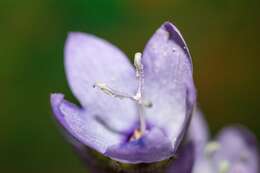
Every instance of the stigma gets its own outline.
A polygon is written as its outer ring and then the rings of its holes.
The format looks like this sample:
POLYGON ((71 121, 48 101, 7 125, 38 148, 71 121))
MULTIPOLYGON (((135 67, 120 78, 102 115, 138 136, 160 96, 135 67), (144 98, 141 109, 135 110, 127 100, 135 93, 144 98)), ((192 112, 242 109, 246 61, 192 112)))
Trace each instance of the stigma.
POLYGON ((106 94, 113 97, 121 99, 129 99, 135 102, 138 110, 139 128, 134 131, 132 137, 131 135, 130 141, 133 140, 137 140, 141 138, 144 134, 146 130, 146 124, 144 112, 144 108, 146 107, 150 108, 154 105, 149 101, 144 99, 143 97, 143 93, 144 73, 144 68, 142 62, 142 55, 140 52, 136 52, 134 58, 134 64, 136 72, 136 78, 138 81, 138 86, 135 94, 134 95, 127 93, 125 93, 109 87, 105 83, 97 82, 93 85, 93 88, 98 88, 106 94))

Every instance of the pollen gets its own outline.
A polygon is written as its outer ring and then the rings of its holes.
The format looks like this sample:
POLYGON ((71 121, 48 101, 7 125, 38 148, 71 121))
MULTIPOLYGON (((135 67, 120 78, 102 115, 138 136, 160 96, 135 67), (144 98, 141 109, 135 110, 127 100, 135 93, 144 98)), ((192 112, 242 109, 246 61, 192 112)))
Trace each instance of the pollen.
POLYGON ((142 130, 136 129, 130 139, 130 141, 136 140, 140 139, 143 135, 144 134, 140 131, 142 130))

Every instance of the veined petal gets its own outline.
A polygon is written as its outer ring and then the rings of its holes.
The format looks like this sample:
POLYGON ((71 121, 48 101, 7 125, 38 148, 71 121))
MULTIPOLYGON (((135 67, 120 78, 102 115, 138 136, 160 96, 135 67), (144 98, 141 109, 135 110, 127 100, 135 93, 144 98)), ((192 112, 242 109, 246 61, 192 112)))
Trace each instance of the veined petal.
POLYGON ((123 137, 118 134, 119 133, 114 133, 103 126, 91 116, 87 116, 88 112, 84 109, 84 110, 79 108, 73 104, 65 100, 63 94, 51 94, 51 104, 53 112, 60 125, 62 125, 68 134, 69 134, 85 145, 94 149, 102 153, 104 153, 107 148, 120 142, 121 142, 123 137))
POLYGON ((98 89, 92 86, 97 82, 105 83, 112 88, 119 90, 126 93, 134 93, 137 87, 137 82, 135 78, 135 71, 125 55, 116 47, 106 41, 89 34, 77 33, 70 33, 67 39, 65 49, 65 68, 69 84, 73 93, 78 99, 83 107, 83 109, 87 107, 91 115, 98 115, 111 126, 116 129, 122 131, 130 127, 137 118, 135 106, 133 102, 127 99, 120 100, 107 95, 98 89))
POLYGON ((153 103, 153 107, 149 109, 146 109, 146 118, 150 124, 154 125, 163 129, 171 141, 174 148, 177 148, 188 126, 195 100, 196 94, 192 74, 192 67, 191 58, 187 47, 179 31, 173 24, 166 22, 158 29, 149 41, 144 49, 142 61, 144 68, 144 97, 153 103))
POLYGON ((244 173, 258 173, 259 169, 259 155, 257 148, 257 144, 255 136, 252 134, 245 128, 238 126, 240 127, 229 127, 222 130, 218 137, 218 143, 219 141, 221 147, 220 148, 216 153, 214 157, 214 162, 218 167, 222 160, 224 160, 228 161, 230 166, 229 171, 228 173, 235 173, 239 172, 244 173))

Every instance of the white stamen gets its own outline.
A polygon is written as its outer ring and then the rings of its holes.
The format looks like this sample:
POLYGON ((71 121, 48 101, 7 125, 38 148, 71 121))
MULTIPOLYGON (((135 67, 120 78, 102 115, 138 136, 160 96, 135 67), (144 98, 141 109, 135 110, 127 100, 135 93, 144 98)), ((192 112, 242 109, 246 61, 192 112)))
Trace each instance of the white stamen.
POLYGON ((115 90, 109 87, 104 83, 101 83, 97 82, 93 85, 94 89, 96 87, 98 88, 106 94, 110 96, 115 97, 121 99, 125 99, 123 98, 129 99, 133 101, 137 102, 145 107, 148 107, 149 108, 153 106, 152 102, 151 102, 147 100, 140 100, 140 97, 135 96, 137 95, 132 96, 126 93, 124 93, 120 91, 115 90))
POLYGON ((94 88, 97 87, 102 91, 108 95, 111 96, 116 97, 121 99, 126 98, 130 99, 136 102, 138 110, 139 121, 140 125, 139 129, 140 131, 140 135, 138 136, 142 136, 145 133, 146 127, 144 112, 144 106, 147 107, 152 107, 152 103, 149 101, 143 99, 143 86, 144 78, 143 69, 143 65, 141 61, 142 55, 139 51, 135 55, 134 60, 134 64, 136 68, 136 77, 138 80, 138 86, 136 94, 133 96, 126 93, 121 92, 113 89, 109 87, 104 83, 98 83, 98 82, 93 85, 94 88))
POLYGON ((142 56, 143 55, 139 52, 135 54, 134 63, 134 64, 136 68, 136 76, 138 80, 138 88, 135 97, 138 101, 137 103, 138 105, 139 120, 140 124, 140 130, 141 134, 145 134, 144 133, 146 129, 146 126, 144 114, 143 105, 142 106, 143 100, 143 84, 144 80, 143 71, 143 65, 141 61, 142 56))
POLYGON ((140 71, 142 71, 143 67, 142 62, 141 64, 141 60, 142 54, 139 52, 138 51, 135 55, 134 60, 134 64, 136 68, 137 76, 138 77, 140 71))
POLYGON ((126 93, 120 92, 108 87, 105 83, 101 83, 97 82, 93 85, 94 88, 97 87, 106 94, 110 96, 116 97, 121 99, 126 98, 128 98, 135 101, 135 99, 131 96, 126 93))
POLYGON ((140 52, 138 52, 135 54, 134 63, 134 64, 136 68, 136 76, 138 80, 138 89, 136 95, 136 96, 140 98, 142 97, 143 83, 143 65, 141 61, 142 55, 140 52))

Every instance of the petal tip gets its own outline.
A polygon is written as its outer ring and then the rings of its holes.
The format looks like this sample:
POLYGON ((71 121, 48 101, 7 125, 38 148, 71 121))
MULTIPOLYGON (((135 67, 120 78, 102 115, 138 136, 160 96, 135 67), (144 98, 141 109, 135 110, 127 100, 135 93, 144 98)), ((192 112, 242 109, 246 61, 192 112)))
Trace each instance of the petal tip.
POLYGON ((60 106, 62 103, 64 99, 64 95, 60 93, 52 93, 50 96, 50 101, 54 117, 58 120, 62 120, 60 119, 64 116, 63 115, 61 112, 59 108, 60 108, 60 106))
POLYGON ((68 32, 67 37, 67 38, 71 38, 78 37, 84 35, 84 33, 80 32, 68 32))
POLYGON ((177 44, 181 47, 187 56, 189 57, 189 58, 191 62, 191 56, 185 41, 184 40, 184 39, 181 33, 177 27, 172 23, 168 21, 164 22, 161 28, 165 30, 165 31, 169 33, 169 39, 173 40, 177 44))
POLYGON ((173 23, 169 21, 165 21, 162 26, 166 28, 171 28, 175 27, 176 28, 174 24, 173 23))
POLYGON ((64 95, 60 93, 51 93, 50 95, 50 99, 52 106, 55 106, 59 105, 64 98, 64 95))
POLYGON ((69 32, 67 35, 66 43, 65 44, 65 48, 70 44, 76 42, 76 43, 81 40, 82 40, 82 38, 87 34, 80 32, 69 32))

